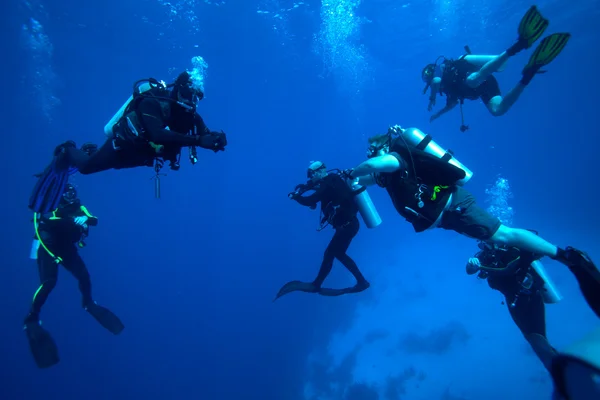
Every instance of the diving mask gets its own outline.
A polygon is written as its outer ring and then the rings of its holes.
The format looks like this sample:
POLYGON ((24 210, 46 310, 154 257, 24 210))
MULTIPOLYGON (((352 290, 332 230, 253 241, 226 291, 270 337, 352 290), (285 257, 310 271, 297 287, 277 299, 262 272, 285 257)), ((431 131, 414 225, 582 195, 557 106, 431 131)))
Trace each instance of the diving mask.
POLYGON ((77 199, 77 192, 75 188, 72 184, 67 184, 66 188, 65 186, 65 191, 62 196, 64 203, 69 204, 73 204, 77 199))

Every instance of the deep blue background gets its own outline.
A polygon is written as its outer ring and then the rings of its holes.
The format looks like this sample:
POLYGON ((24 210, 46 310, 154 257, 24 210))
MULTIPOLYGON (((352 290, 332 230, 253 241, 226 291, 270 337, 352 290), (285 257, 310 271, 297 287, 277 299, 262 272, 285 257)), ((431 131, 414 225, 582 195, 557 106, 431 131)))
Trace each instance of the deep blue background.
MULTIPOLYGON (((325 73, 322 58, 313 51, 313 35, 320 30, 319 1, 290 13, 287 26, 293 35, 282 38, 251 1, 233 1, 219 7, 199 2, 193 9, 198 17, 198 33, 190 33, 190 24, 178 18, 169 23, 164 5, 154 1, 84 3, 73 1, 45 1, 46 17, 39 18, 53 44, 52 67, 58 78, 54 93, 62 102, 48 123, 31 95, 31 56, 19 38, 22 24, 31 17, 31 10, 11 4, 2 17, 3 101, 0 111, 4 127, 4 238, 1 242, 4 276, 0 284, 0 353, 2 357, 0 399, 75 399, 178 398, 282 400, 300 398, 307 352, 328 341, 330 333, 347 325, 358 297, 330 299, 298 295, 272 305, 271 301, 280 284, 291 279, 309 279, 315 272, 330 232, 314 233, 317 216, 289 202, 285 194, 303 179, 308 160, 322 159, 332 167, 352 167, 364 158, 365 137, 385 130, 389 124, 414 125, 430 131, 439 142, 451 148, 476 174, 469 188, 479 197, 499 172, 509 179, 517 196, 514 205, 519 225, 535 228, 560 245, 577 245, 595 254, 599 232, 595 181, 598 82, 585 73, 597 62, 595 18, 600 13, 591 0, 566 13, 568 2, 541 4, 555 31, 566 30, 574 34, 571 42, 546 75, 535 79, 515 108, 502 118, 491 118, 481 104, 471 103, 464 108, 471 130, 460 134, 458 113, 447 115, 430 126, 419 71, 439 54, 458 55, 467 42, 475 52, 498 52, 514 39, 515 26, 528 3, 487 6, 463 1, 451 15, 454 22, 447 30, 436 30, 432 21, 440 7, 435 1, 403 8, 391 2, 365 1, 357 11, 368 20, 356 42, 365 45, 373 71, 357 96, 343 90, 351 78, 325 73), (52 370, 36 370, 20 327, 38 280, 34 263, 27 259, 32 231, 26 203, 34 179, 30 176, 44 167, 54 146, 64 140, 102 142, 102 127, 130 93, 132 82, 148 76, 170 80, 199 54, 209 63, 206 96, 199 111, 211 129, 227 131, 229 144, 225 153, 202 152, 196 167, 183 162, 181 170, 162 179, 162 199, 154 199, 150 168, 75 177, 84 204, 101 219, 82 254, 91 272, 96 300, 114 310, 128 326, 120 337, 111 337, 81 310, 75 281, 64 272, 41 317, 60 347, 62 362, 52 370), (478 20, 476 10, 486 11, 485 23, 478 20)), ((390 252, 414 251, 414 264, 423 264, 422 254, 432 246, 467 256, 473 248, 458 249, 417 236, 395 214, 384 192, 371 193, 387 223, 375 232, 362 231, 351 249, 361 260, 386 259, 385 252, 369 253, 379 241, 396 235, 398 248, 388 247, 390 252)), ((516 80, 528 54, 517 57, 499 79, 506 91, 516 80)), ((366 272, 378 270, 377 263, 363 264, 366 272)), ((377 281, 364 297, 377 296, 377 281)), ((350 279, 336 272, 334 283, 350 279)))

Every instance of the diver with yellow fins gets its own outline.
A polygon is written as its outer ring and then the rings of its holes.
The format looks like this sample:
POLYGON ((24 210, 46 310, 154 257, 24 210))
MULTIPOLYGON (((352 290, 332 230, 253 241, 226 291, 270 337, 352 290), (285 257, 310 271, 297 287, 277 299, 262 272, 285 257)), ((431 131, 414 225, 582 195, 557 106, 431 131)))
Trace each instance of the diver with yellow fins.
POLYGON ((436 103, 437 94, 445 95, 447 100, 445 107, 431 115, 430 123, 460 104, 461 117, 462 121, 460 129, 464 132, 469 128, 465 124, 462 106, 465 100, 474 100, 481 99, 493 116, 500 116, 505 114, 513 105, 536 74, 546 72, 541 69, 552 62, 566 46, 571 36, 569 33, 555 33, 545 37, 534 51, 527 64, 522 71, 522 79, 503 97, 498 83, 493 74, 502 71, 509 58, 524 50, 528 49, 543 35, 549 24, 549 20, 543 17, 536 6, 532 6, 523 17, 518 28, 518 41, 499 55, 473 55, 467 45, 465 49, 467 53, 455 60, 441 56, 433 63, 426 66, 422 71, 422 79, 426 84, 423 94, 430 88, 428 111, 432 110, 436 103))
POLYGON ((451 151, 447 151, 437 144, 432 137, 415 128, 402 128, 396 125, 389 128, 387 133, 369 138, 368 159, 353 169, 344 171, 344 176, 362 186, 376 185, 386 189, 396 211, 411 224, 416 232, 422 232, 430 229, 441 228, 454 231, 471 238, 500 246, 516 247, 522 251, 552 258, 567 266, 577 276, 583 295, 595 302, 600 298, 600 294, 593 293, 586 280, 581 278, 590 274, 598 274, 598 270, 585 253, 572 247, 561 248, 545 240, 529 230, 512 228, 502 224, 500 220, 478 206, 473 195, 462 187, 473 176, 473 172, 456 159, 451 151))
POLYGON ((552 367, 552 362, 558 353, 555 348, 550 345, 546 333, 545 304, 554 304, 562 301, 562 296, 549 276, 540 261, 541 256, 530 252, 520 250, 516 247, 500 246, 481 241, 477 244, 480 250, 468 260, 466 267, 467 275, 476 275, 480 279, 486 279, 490 288, 500 291, 504 296, 511 317, 546 369, 550 372, 552 367))
POLYGON ((346 253, 352 241, 359 231, 360 225, 357 215, 359 212, 367 228, 375 228, 382 222, 365 188, 357 185, 348 185, 343 176, 339 170, 328 170, 325 164, 320 161, 312 161, 308 168, 307 173, 308 183, 297 185, 294 191, 288 194, 289 198, 314 210, 320 202, 321 215, 319 231, 323 230, 326 226, 331 225, 335 232, 325 251, 321 265, 317 276, 313 282, 291 281, 282 286, 273 301, 286 294, 296 291, 315 293, 325 296, 339 296, 345 294, 362 292, 370 287, 370 283, 363 276, 354 260, 346 253), (339 289, 323 288, 322 284, 330 273, 335 259, 341 262, 356 280, 356 284, 351 287, 339 289), (310 191, 314 192, 309 195, 304 195, 310 191))
POLYGON ((29 208, 36 213, 45 213, 53 210, 58 206, 68 175, 78 171, 82 174, 91 174, 111 169, 120 169, 144 166, 154 166, 157 183, 157 198, 159 188, 158 184, 159 172, 165 161, 169 161, 171 170, 178 170, 182 147, 190 147, 190 162, 194 165, 197 161, 196 146, 216 152, 224 151, 227 144, 226 133, 209 130, 200 115, 196 112, 198 103, 204 96, 201 85, 189 72, 183 71, 173 84, 167 85, 154 79, 141 80, 135 83, 133 94, 109 122, 105 127, 106 141, 101 147, 87 143, 79 150, 72 140, 55 147, 53 161, 40 176, 30 197, 29 208))
POLYGON ((39 318, 42 307, 57 283, 59 265, 61 265, 77 279, 82 297, 82 307, 105 328, 115 335, 119 334, 124 329, 124 325, 117 316, 108 309, 93 302, 90 276, 87 267, 79 254, 78 249, 85 246, 84 239, 88 236, 90 226, 98 225, 98 218, 92 215, 80 202, 75 188, 72 184, 66 183, 58 208, 48 214, 34 214, 35 237, 32 246, 30 258, 35 259, 38 266, 40 281, 40 285, 34 295, 30 310, 24 321, 24 328, 34 360, 39 368, 48 368, 58 363, 60 359, 57 347, 52 337, 42 326, 39 318))

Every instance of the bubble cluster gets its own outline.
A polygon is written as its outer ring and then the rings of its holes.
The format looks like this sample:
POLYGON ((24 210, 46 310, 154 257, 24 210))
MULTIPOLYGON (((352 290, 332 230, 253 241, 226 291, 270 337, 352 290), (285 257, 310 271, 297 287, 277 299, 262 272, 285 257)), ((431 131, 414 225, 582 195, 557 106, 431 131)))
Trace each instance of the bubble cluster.
POLYGON ((486 203, 488 204, 487 211, 491 214, 496 217, 505 225, 512 225, 514 213, 513 208, 508 204, 508 200, 513 197, 510 186, 509 181, 505 178, 498 176, 494 184, 489 187, 485 190, 486 195, 486 203))
POLYGON ((191 77, 192 83, 192 87, 197 90, 201 91, 203 93, 205 92, 204 85, 207 74, 208 65, 206 61, 200 56, 196 56, 191 59, 192 69, 187 71, 191 77))

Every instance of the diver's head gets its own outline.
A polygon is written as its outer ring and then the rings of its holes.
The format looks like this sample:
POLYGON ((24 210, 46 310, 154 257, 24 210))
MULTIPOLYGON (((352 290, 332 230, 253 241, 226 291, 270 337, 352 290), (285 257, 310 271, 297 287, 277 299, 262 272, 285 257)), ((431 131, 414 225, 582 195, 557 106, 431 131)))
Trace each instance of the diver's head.
POLYGON ((312 182, 316 182, 322 179, 327 175, 326 166, 323 162, 319 161, 311 161, 311 162, 307 170, 307 178, 311 180, 312 182))
POLYGON ((73 204, 77 199, 77 191, 74 185, 68 183, 65 187, 60 204, 64 206, 73 204))
POLYGON ((423 68, 422 73, 422 79, 426 84, 430 85, 434 77, 435 72, 437 65, 435 64, 428 64, 423 68))
POLYGON ((195 85, 191 75, 187 71, 183 71, 177 78, 173 85, 173 99, 182 107, 191 112, 195 112, 198 102, 204 98, 204 93, 198 85, 195 85))
POLYGON ((388 153, 391 143, 391 139, 390 135, 386 133, 387 134, 376 135, 368 139, 369 145, 367 152, 367 158, 371 158, 383 155, 388 153))

